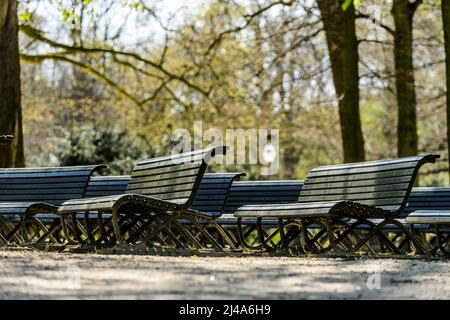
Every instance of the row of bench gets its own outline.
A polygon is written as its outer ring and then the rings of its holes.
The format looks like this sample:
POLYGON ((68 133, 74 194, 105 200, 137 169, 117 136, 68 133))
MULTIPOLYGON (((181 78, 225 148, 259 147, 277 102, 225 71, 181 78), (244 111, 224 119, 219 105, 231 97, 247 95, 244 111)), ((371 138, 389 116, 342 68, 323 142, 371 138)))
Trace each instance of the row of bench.
MULTIPOLYGON (((145 160, 138 163, 129 177, 92 177, 103 166, 87 166, 66 168, 0 169, 0 235, 4 242, 39 242, 87 244, 96 246, 113 245, 117 243, 144 243, 149 246, 172 246, 186 248, 212 247, 219 250, 226 248, 289 249, 296 248, 303 252, 346 251, 354 252, 363 250, 373 253, 388 251, 396 253, 409 252, 411 248, 421 253, 435 251, 439 248, 445 250, 446 238, 436 229, 432 240, 429 235, 429 228, 413 228, 419 218, 435 216, 438 208, 440 217, 446 217, 442 200, 448 189, 412 189, 417 172, 423 164, 436 162, 437 155, 319 167, 312 170, 305 181, 272 181, 258 182, 236 181, 242 173, 205 174, 211 158, 225 153, 225 147, 214 147, 178 155, 145 160)), ((425 221, 438 226, 443 220, 425 221)))
MULTIPOLYGON (((236 227, 238 219, 233 215, 239 208, 245 205, 253 205, 256 209, 259 205, 270 204, 278 204, 296 202, 305 181, 297 180, 267 181, 237 181, 244 173, 211 173, 205 174, 192 207, 197 210, 204 212, 219 218, 215 221, 223 227, 230 231, 237 247, 240 246, 236 227)), ((407 223, 411 218, 405 219, 414 211, 413 218, 417 212, 444 212, 450 209, 450 187, 424 187, 422 188, 413 188, 408 198, 404 211, 397 219, 412 228, 413 223, 407 223)), ((92 177, 86 192, 86 197, 101 196, 115 194, 121 194, 125 192, 130 176, 104 176, 102 177, 92 177)), ((250 218, 243 221, 247 226, 246 234, 255 230, 256 218, 250 218)), ((428 227, 430 222, 426 221, 415 228, 423 232, 433 233, 436 229, 428 227)), ((278 219, 264 219, 263 223, 266 228, 273 228, 278 226, 278 219)), ((392 228, 384 228, 387 233, 399 232, 400 230, 392 228)), ((360 229, 368 229, 361 225, 360 229)))

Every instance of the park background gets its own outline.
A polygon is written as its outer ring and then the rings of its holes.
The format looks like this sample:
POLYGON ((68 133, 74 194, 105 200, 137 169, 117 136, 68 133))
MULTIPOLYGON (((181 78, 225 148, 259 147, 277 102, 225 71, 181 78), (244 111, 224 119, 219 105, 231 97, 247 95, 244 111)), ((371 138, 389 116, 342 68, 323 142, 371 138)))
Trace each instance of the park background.
POLYGON ((205 0, 201 1, 25 0, 4 0, 0 7, 2 64, 10 66, 2 71, 0 82, 7 78, 10 85, 22 90, 2 90, 0 128, 17 137, 1 158, 2 166, 38 166, 107 163, 111 174, 128 174, 136 160, 170 153, 173 143, 170 138, 173 130, 180 128, 193 129, 194 120, 202 120, 204 128, 280 128, 280 169, 275 176, 261 177, 259 167, 250 165, 228 166, 223 170, 243 170, 249 179, 303 179, 311 168, 319 164, 349 162, 438 152, 444 159, 431 169, 426 168, 420 176, 420 185, 448 185, 448 158, 446 76, 446 26, 450 5, 445 1, 339 1, 329 0, 309 1, 235 1, 205 0), (13 62, 20 59, 20 82, 11 83, 11 74, 18 71, 13 62), (15 57, 14 32, 18 34, 18 51, 15 57))

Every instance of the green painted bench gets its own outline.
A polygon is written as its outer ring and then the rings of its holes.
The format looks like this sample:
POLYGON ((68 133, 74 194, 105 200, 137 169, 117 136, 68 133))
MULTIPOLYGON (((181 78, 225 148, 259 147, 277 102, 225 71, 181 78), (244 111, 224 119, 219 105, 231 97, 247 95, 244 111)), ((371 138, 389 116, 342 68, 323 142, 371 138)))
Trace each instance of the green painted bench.
POLYGON ((279 223, 280 245, 286 247, 292 239, 284 234, 284 229, 291 226, 297 226, 304 234, 304 246, 311 251, 326 251, 330 250, 354 252, 364 246, 375 236, 380 236, 387 245, 391 246, 389 239, 384 238, 382 230, 388 225, 394 225, 407 235, 421 251, 425 251, 422 243, 418 241, 404 225, 395 219, 401 215, 404 210, 416 177, 421 166, 426 163, 434 163, 439 156, 433 155, 428 155, 421 157, 412 157, 374 161, 360 163, 324 166, 318 167, 310 171, 296 202, 255 204, 244 205, 234 209, 234 215, 237 219, 238 229, 242 235, 243 219, 255 218, 260 241, 266 249, 272 249, 269 242, 271 238, 266 235, 262 227, 265 219, 273 220, 277 219, 279 223), (317 236, 313 240, 305 231, 312 227, 319 227, 326 236, 319 249, 314 247, 317 243, 317 236), (369 226, 371 230, 364 237, 360 238, 356 231, 362 225, 369 226), (369 220, 378 218, 383 220, 375 224, 369 220), (348 244, 350 237, 356 238, 348 244))
MULTIPOLYGON (((221 246, 197 221, 213 221, 214 217, 203 212, 191 208, 209 163, 214 156, 225 154, 226 148, 221 146, 176 155, 143 160, 137 164, 131 173, 131 177, 123 194, 100 197, 70 200, 63 203, 59 208, 58 212, 62 217, 63 224, 72 223, 73 233, 67 232, 66 236, 71 242, 95 245, 113 245, 117 243, 133 243, 144 242, 148 246, 172 246, 184 248, 188 246, 203 247, 190 230, 178 220, 189 220, 204 237, 208 239, 214 248, 221 250, 221 246), (86 228, 84 232, 78 229, 77 216, 79 212, 84 212, 86 217, 86 228), (104 225, 103 215, 111 215, 112 235, 108 231, 108 226, 104 225), (89 219, 92 212, 97 212, 97 220, 89 219), (83 239, 82 234, 87 234, 87 239, 83 239)), ((69 228, 64 227, 68 232, 69 228)))
POLYGON ((18 168, 0 169, 0 239, 7 243, 14 242, 19 243, 38 242, 49 238, 54 242, 60 242, 52 236, 52 231, 46 228, 36 215, 48 213, 56 213, 59 205, 70 199, 84 197, 86 189, 93 173, 105 167, 100 165, 91 165, 87 166, 62 167, 48 168, 44 167, 38 168, 18 168))

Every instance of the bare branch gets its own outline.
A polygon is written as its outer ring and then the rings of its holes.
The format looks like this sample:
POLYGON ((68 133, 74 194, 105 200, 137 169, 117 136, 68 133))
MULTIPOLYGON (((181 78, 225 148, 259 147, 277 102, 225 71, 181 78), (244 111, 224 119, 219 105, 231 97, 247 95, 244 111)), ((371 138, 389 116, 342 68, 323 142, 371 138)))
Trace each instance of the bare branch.
POLYGON ((391 28, 380 21, 374 18, 374 17, 367 14, 364 14, 360 12, 358 12, 355 17, 357 19, 362 19, 360 18, 368 19, 374 23, 374 24, 379 26, 387 31, 389 34, 393 36, 395 31, 391 28))
POLYGON ((288 1, 279 1, 273 2, 266 6, 261 8, 255 12, 251 14, 243 15, 246 20, 245 25, 240 26, 230 29, 224 31, 219 34, 208 47, 205 53, 207 55, 217 46, 218 46, 223 39, 226 35, 239 32, 243 30, 248 27, 255 18, 275 6, 279 5, 290 6, 293 4, 294 0, 288 1))
POLYGON ((112 87, 125 97, 129 99, 142 109, 142 102, 135 98, 116 82, 112 80, 102 73, 95 69, 91 66, 70 58, 64 55, 61 55, 57 53, 51 53, 47 54, 31 55, 25 54, 21 54, 20 57, 22 62, 27 63, 32 63, 36 64, 46 60, 50 60, 59 61, 70 63, 76 66, 82 70, 90 74, 103 81, 112 87))
POLYGON ((183 75, 178 75, 164 68, 160 62, 155 62, 145 58, 133 52, 121 51, 105 47, 92 47, 72 46, 60 43, 45 37, 42 32, 29 26, 21 25, 20 30, 30 37, 47 44, 55 48, 59 48, 64 49, 66 54, 83 53, 100 53, 105 54, 107 53, 131 58, 148 65, 158 70, 170 78, 181 82, 190 88, 200 93, 209 100, 210 90, 205 90, 190 81, 183 75))

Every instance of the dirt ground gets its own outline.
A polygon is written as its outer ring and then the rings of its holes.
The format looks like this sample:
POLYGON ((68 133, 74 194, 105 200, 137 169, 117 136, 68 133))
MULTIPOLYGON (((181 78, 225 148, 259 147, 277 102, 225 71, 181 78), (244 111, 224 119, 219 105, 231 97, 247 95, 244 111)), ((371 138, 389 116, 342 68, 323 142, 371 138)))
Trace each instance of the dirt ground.
POLYGON ((49 253, 26 251, 0 251, 0 299, 204 299, 417 299, 450 299, 450 261, 435 261, 392 259, 365 259, 347 260, 334 258, 245 257, 220 257, 133 255, 79 254, 67 253, 49 253))

